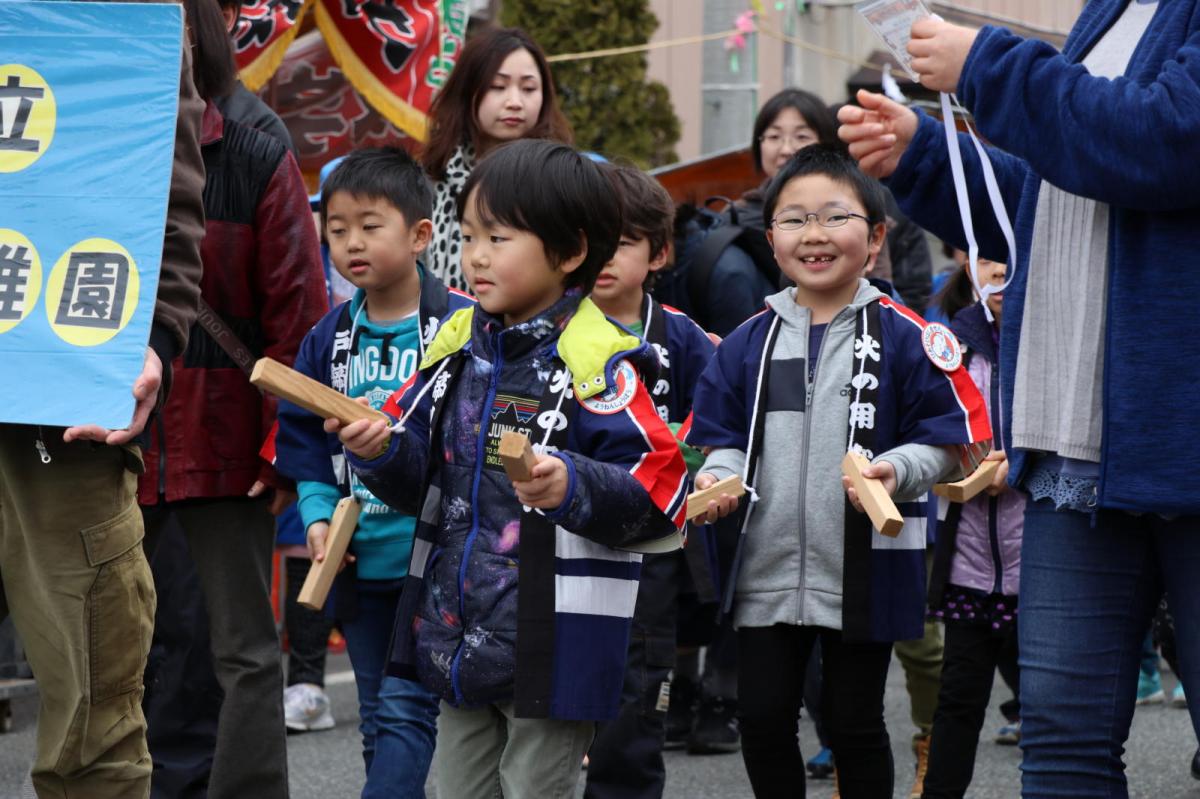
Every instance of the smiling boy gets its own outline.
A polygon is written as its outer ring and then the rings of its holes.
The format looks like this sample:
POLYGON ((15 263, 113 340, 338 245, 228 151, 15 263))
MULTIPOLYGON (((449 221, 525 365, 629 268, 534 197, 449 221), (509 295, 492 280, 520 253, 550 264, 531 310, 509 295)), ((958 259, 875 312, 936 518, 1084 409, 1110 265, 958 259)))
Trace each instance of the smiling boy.
MULTIPOLYGON (((882 188, 840 150, 818 145, 797 152, 771 183, 765 198, 764 219, 777 262, 795 286, 767 298, 768 308, 726 337, 698 384, 689 443, 712 449, 695 482, 698 489, 736 473, 752 488, 745 512, 727 603, 737 629, 743 757, 756 795, 766 796, 805 777, 796 735, 804 670, 816 639, 822 643, 822 701, 843 794, 878 797, 892 794, 893 766, 883 715, 883 694, 893 641, 922 637, 925 587, 924 495, 937 480, 955 471, 964 445, 986 444, 991 434, 982 399, 960 364, 922 339, 955 342, 952 335, 933 336, 921 318, 886 297, 861 277, 885 236, 882 188), (839 464, 849 448, 874 460, 871 476, 881 479, 906 516, 906 525, 897 538, 883 538, 846 502, 858 499, 842 487, 839 464)), ((727 496, 710 504, 710 518, 733 512, 738 500, 727 496)))

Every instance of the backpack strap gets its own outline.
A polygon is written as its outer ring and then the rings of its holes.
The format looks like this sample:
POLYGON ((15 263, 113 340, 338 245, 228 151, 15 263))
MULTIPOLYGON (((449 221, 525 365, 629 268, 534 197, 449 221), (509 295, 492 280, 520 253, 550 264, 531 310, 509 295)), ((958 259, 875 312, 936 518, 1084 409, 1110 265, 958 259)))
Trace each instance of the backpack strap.
POLYGON ((772 286, 780 287, 782 274, 774 259, 774 255, 764 236, 759 240, 754 237, 751 231, 739 224, 738 210, 735 203, 727 197, 714 196, 706 199, 703 205, 706 209, 713 203, 719 201, 726 203, 726 211, 729 217, 729 224, 719 226, 710 232, 698 246, 692 260, 687 279, 687 289, 692 308, 697 311, 707 307, 709 284, 716 264, 724 250, 732 244, 738 243, 753 262, 757 270, 766 277, 772 286))
POLYGON ((202 328, 234 363, 239 368, 249 376, 252 371, 257 358, 250 348, 246 346, 224 319, 201 297, 197 299, 198 313, 195 323, 202 328))
POLYGON ((724 196, 714 196, 706 199, 702 206, 706 211, 713 202, 722 201, 726 203, 726 208, 730 213, 730 224, 716 226, 701 242, 693 255, 687 278, 687 291, 692 309, 702 316, 701 310, 707 307, 708 289, 715 266, 722 252, 743 233, 743 228, 739 226, 737 214, 733 201, 724 196))

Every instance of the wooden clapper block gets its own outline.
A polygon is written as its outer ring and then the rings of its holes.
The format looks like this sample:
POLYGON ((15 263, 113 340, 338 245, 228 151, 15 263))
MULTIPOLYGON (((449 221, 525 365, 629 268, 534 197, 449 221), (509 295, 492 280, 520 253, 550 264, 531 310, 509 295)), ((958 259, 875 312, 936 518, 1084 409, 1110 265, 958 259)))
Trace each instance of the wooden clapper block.
POLYGON ((297 600, 299 604, 313 610, 319 611, 323 608, 334 579, 338 571, 356 527, 361 507, 357 500, 352 497, 346 497, 339 501, 331 519, 325 543, 326 552, 324 560, 320 562, 313 561, 297 600))
POLYGON ((847 452, 842 462, 842 473, 850 478, 862 505, 866 511, 873 525, 881 534, 891 537, 899 536, 904 524, 903 518, 881 481, 864 477, 862 471, 871 464, 865 457, 856 452, 847 452))
MULTIPOLYGON (((509 431, 502 434, 498 450, 499 455, 505 470, 510 479, 514 481, 526 481, 532 478, 531 472, 537 461, 537 457, 527 436, 521 432, 509 431)), ((673 532, 661 538, 618 548, 634 552, 655 554, 677 550, 682 544, 682 538, 678 531, 673 532)))
POLYGON ((255 363, 250 379, 251 383, 267 392, 290 401, 323 418, 337 418, 345 425, 361 419, 391 421, 386 414, 357 402, 338 391, 306 376, 270 358, 262 358, 255 363))
POLYGON ((538 462, 529 439, 525 434, 514 431, 509 431, 502 434, 498 451, 505 470, 511 480, 524 482, 532 478, 532 469, 538 462))
POLYGON ((708 502, 718 500, 722 494, 726 494, 738 497, 745 495, 745 488, 740 475, 734 475, 716 482, 709 488, 694 492, 687 497, 687 505, 686 516, 689 521, 708 512, 708 502))
POLYGON ((934 493, 956 503, 964 503, 971 500, 990 485, 1001 462, 997 460, 986 460, 970 475, 966 478, 957 482, 936 484, 933 489, 934 493))

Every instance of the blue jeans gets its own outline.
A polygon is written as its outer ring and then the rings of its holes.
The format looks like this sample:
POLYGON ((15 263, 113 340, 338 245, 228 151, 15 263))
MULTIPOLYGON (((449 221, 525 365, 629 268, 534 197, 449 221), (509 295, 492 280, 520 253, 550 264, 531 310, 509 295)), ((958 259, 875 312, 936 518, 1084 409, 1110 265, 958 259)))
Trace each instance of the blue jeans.
MULTIPOLYGON (((1138 673, 1146 633, 1164 588, 1177 620, 1181 677, 1186 689, 1200 691, 1200 559, 1200 518, 1182 517, 1169 521, 1151 515, 1138 517, 1118 512, 1100 512, 1094 517, 1074 511, 1055 511, 1051 500, 1027 504, 1021 567, 1019 638, 1024 797, 1128 797, 1122 754, 1134 711, 1138 673)), ((1188 703, 1194 727, 1200 730, 1200 702, 1188 703)))
POLYGON ((392 581, 375 586, 365 581, 358 581, 357 614, 352 620, 343 620, 342 627, 358 690, 360 722, 367 779, 362 795, 363 799, 378 797, 392 799, 423 799, 425 782, 430 768, 436 739, 436 721, 439 709, 439 699, 418 683, 384 675, 400 590, 392 581))

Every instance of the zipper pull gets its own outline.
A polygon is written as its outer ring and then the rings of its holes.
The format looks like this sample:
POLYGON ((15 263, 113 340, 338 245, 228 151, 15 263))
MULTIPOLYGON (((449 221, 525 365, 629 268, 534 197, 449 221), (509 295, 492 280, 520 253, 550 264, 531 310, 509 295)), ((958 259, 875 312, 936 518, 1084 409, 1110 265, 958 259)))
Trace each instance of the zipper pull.
POLYGON ((35 440, 35 446, 39 453, 40 459, 43 464, 49 464, 52 460, 42 439, 40 437, 35 440))

